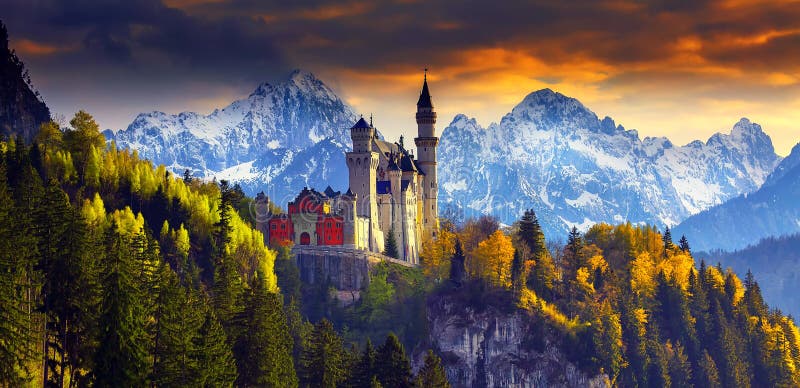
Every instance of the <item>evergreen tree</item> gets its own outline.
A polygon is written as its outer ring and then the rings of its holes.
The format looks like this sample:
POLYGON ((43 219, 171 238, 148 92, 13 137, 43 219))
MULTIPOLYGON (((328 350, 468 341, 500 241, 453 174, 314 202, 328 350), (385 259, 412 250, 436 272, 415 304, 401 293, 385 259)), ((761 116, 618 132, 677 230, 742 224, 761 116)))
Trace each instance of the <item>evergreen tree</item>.
POLYGON ((435 388, 449 388, 450 385, 447 379, 445 371, 441 364, 441 359, 433 353, 433 351, 429 349, 425 358, 424 364, 420 369, 417 376, 416 385, 418 387, 435 388))
POLYGON ((208 387, 232 387, 238 375, 234 358, 223 328, 211 309, 206 310, 204 321, 194 342, 197 362, 197 386, 208 387))
POLYGON ((465 258, 460 240, 456 238, 455 247, 455 252, 451 258, 450 275, 449 277, 451 282, 459 288, 464 281, 466 273, 465 262, 465 258))
POLYGON ((363 352, 354 368, 351 378, 351 386, 356 387, 370 387, 371 383, 376 375, 376 360, 377 354, 371 342, 368 338, 363 352))
POLYGON ((144 386, 147 382, 150 364, 148 358, 150 348, 147 334, 144 329, 146 325, 146 317, 138 293, 134 286, 133 273, 131 266, 131 254, 122 236, 112 236, 103 284, 103 303, 99 322, 100 334, 100 345, 95 356, 95 385, 102 387, 129 386, 144 386))
POLYGON ((719 377, 718 369, 715 362, 705 349, 699 363, 699 371, 698 378, 695 380, 698 382, 695 386, 701 387, 716 388, 722 387, 719 377))
POLYGON ((212 236, 214 273, 212 290, 214 296, 213 300, 216 314, 225 329, 227 338, 233 343, 239 335, 239 330, 236 326, 235 317, 243 310, 243 293, 244 285, 239 274, 239 266, 229 254, 227 246, 230 242, 230 236, 232 232, 231 219, 231 210, 232 192, 227 181, 221 180, 220 187, 219 221, 215 224, 215 228, 212 236))
POLYGON ((410 364, 403 347, 396 335, 390 332, 385 342, 378 350, 377 354, 376 363, 377 376, 382 386, 402 388, 412 386, 411 379, 411 369, 410 364))
POLYGON ((31 281, 37 274, 28 271, 32 258, 24 253, 26 247, 21 240, 26 236, 18 234, 18 225, 12 217, 16 209, 8 189, 4 164, 0 160, 0 385, 15 386, 22 386, 29 374, 28 363, 33 359, 35 342, 34 321, 31 311, 34 306, 30 296, 32 289, 31 281))
POLYGON ((688 240, 685 235, 682 235, 679 241, 679 246, 680 250, 687 254, 691 254, 691 249, 688 240))
POLYGON ((334 330, 331 322, 323 318, 314 328, 309 342, 309 346, 303 354, 302 361, 301 383, 306 386, 332 388, 344 381, 347 377, 346 365, 342 340, 334 330))
POLYGON ((519 251, 520 250, 515 250, 511 266, 511 277, 512 289, 516 294, 521 289, 524 282, 524 265, 522 256, 519 251))
POLYGON ((749 269, 746 274, 744 283, 745 291, 743 301, 748 313, 753 316, 762 317, 767 316, 768 310, 766 303, 764 302, 758 282, 756 282, 752 273, 749 269))
POLYGON ((300 272, 291 256, 291 248, 287 246, 279 246, 274 248, 277 252, 277 256, 275 260, 274 269, 277 278, 278 286, 284 298, 284 304, 288 305, 292 300, 297 301, 301 301, 301 285, 300 272))
POLYGON ((189 288, 182 287, 176 273, 163 261, 159 271, 159 284, 154 317, 153 383, 161 387, 178 387, 199 385, 198 377, 200 373, 198 364, 196 343, 203 320, 201 301, 198 295, 189 288))
POLYGON ((243 316, 244 330, 237 344, 235 354, 239 368, 239 379, 237 385, 242 386, 281 387, 296 387, 298 383, 292 359, 293 342, 288 330, 280 295, 268 292, 261 273, 253 279, 247 299, 243 316))
POLYGON ((674 248, 674 244, 672 238, 670 228, 666 225, 665 230, 665 231, 662 238, 663 238, 664 248, 664 256, 667 257, 668 252, 674 248))
POLYGON ((666 349, 668 358, 668 366, 671 384, 676 388, 693 387, 692 382, 692 370, 691 365, 683 347, 678 342, 674 346, 668 341, 666 345, 666 349))
POLYGON ((399 257, 397 241, 396 240, 394 226, 389 231, 388 235, 385 241, 384 251, 384 255, 393 258, 397 258, 399 257))
POLYGON ((525 211, 525 212, 519 222, 518 238, 525 243, 529 249, 531 254, 531 258, 536 258, 546 252, 545 239, 537 217, 532 208, 525 211))

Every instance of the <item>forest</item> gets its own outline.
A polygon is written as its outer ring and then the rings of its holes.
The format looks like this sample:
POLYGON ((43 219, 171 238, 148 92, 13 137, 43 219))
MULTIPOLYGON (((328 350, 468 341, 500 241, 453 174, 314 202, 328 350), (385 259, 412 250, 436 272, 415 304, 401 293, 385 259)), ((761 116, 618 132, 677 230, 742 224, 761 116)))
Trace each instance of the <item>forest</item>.
POLYGON ((573 363, 586 372, 604 374, 610 386, 731 387, 800 386, 800 333, 792 318, 768 307, 751 272, 741 280, 732 270, 694 259, 686 237, 675 243, 667 227, 662 233, 654 226, 597 224, 584 233, 573 229, 564 245, 545 239, 533 209, 526 212, 513 226, 503 227, 489 216, 455 225, 444 220, 437 239, 423 242, 420 268, 407 268, 385 263, 377 266, 355 304, 340 304, 328 283, 303 284, 288 245, 267 246, 251 214, 254 207, 264 205, 264 198, 248 199, 236 185, 175 175, 105 141, 91 115, 80 110, 67 124, 44 123, 31 145, 13 137, 0 144, 0 386, 87 386, 444 387, 449 386, 442 358, 428 336, 427 301, 445 296, 462 300, 467 309, 480 309, 492 304, 523 313, 536 324, 524 346, 541 347, 542 338, 554 339, 573 363))

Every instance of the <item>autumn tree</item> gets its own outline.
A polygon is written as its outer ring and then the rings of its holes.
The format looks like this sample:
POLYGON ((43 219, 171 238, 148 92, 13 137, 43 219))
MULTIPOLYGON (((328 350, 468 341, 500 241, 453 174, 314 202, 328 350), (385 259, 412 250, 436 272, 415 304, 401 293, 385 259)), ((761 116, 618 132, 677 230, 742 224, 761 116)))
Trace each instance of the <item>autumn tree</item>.
POLYGON ((511 269, 514 252, 511 238, 498 229, 490 235, 487 239, 479 243, 475 251, 473 252, 470 271, 474 277, 486 279, 492 284, 497 286, 511 288, 511 269))

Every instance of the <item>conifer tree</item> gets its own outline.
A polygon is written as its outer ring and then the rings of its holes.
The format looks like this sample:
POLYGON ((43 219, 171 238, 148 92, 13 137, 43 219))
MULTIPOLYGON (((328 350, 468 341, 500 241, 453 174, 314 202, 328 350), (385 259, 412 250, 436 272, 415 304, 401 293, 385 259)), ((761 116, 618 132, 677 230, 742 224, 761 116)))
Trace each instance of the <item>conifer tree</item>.
POLYGON ((403 388, 412 386, 411 377, 411 368, 403 346, 395 334, 390 333, 385 342, 378 350, 377 354, 376 363, 377 376, 382 386, 391 387, 403 388))
POLYGON ((398 247, 395 235, 395 230, 393 226, 389 231, 389 232, 385 241, 384 252, 385 255, 392 258, 398 258, 399 256, 398 247))
POLYGON ((466 273, 465 262, 465 258, 460 240, 456 238, 455 247, 455 251, 451 259, 450 273, 449 277, 451 282, 459 288, 464 281, 466 273))
POLYGON ((666 349, 668 358, 668 368, 672 387, 679 388, 686 388, 693 387, 692 382, 692 370, 691 365, 683 347, 678 342, 674 345, 668 341, 666 345, 666 349))
POLYGON ((687 254, 691 254, 691 249, 688 240, 685 235, 682 235, 679 241, 679 246, 680 250, 687 254))
POLYGON ((301 361, 302 365, 301 382, 304 386, 331 388, 335 387, 347 378, 344 351, 342 340, 334 330, 331 322, 323 318, 314 328, 309 341, 309 346, 304 353, 301 361))
POLYGON ((112 236, 103 284, 103 298, 101 314, 99 321, 100 337, 99 341, 100 345, 94 359, 95 384, 100 387, 123 386, 145 386, 150 371, 148 358, 150 346, 147 333, 145 332, 146 316, 134 284, 131 254, 122 236, 112 236))
POLYGON ((441 364, 441 359, 433 353, 433 351, 429 349, 425 358, 424 364, 420 369, 417 376, 416 383, 416 387, 437 388, 449 388, 450 385, 447 379, 445 371, 441 364))
POLYGON ((159 278, 160 282, 157 293, 154 315, 155 322, 154 327, 153 374, 153 382, 159 387, 179 387, 197 385, 199 370, 195 344, 203 321, 202 308, 199 297, 193 290, 182 287, 176 273, 162 260, 159 271, 159 278))
POLYGON ((232 344, 238 338, 239 332, 234 319, 242 310, 244 284, 240 277, 237 264, 228 252, 227 246, 230 242, 231 226, 231 203, 233 194, 227 181, 223 180, 220 183, 220 191, 219 220, 215 225, 213 236, 213 257, 214 271, 212 291, 214 296, 213 300, 216 314, 225 329, 227 337, 232 344))
POLYGON ((719 377, 718 369, 715 362, 705 349, 699 363, 699 371, 695 386, 713 388, 717 388, 722 387, 719 377))
POLYGON ((196 351, 197 367, 198 372, 196 378, 197 386, 208 387, 232 387, 238 376, 235 360, 222 326, 214 314, 213 310, 209 308, 205 313, 204 321, 194 342, 196 351))
POLYGON ((33 315, 29 312, 34 308, 30 295, 32 277, 37 275, 27 271, 32 267, 28 262, 32 259, 25 254, 25 245, 20 244, 24 235, 19 235, 18 226, 12 216, 16 209, 7 186, 5 167, 0 159, 0 385, 22 386, 29 373, 28 362, 33 359, 35 339, 33 315))
POLYGON ((368 337, 364 350, 355 366, 351 378, 351 386, 356 387, 369 387, 376 374, 376 360, 377 354, 368 337))
POLYGON ((665 231, 662 238, 663 238, 664 248, 664 257, 667 257, 668 252, 675 247, 672 238, 670 228, 666 225, 665 230, 665 231))
POLYGON ((237 385, 242 386, 281 387, 296 387, 298 383, 292 358, 293 342, 288 330, 280 295, 268 292, 261 273, 257 273, 252 282, 250 291, 247 296, 243 318, 244 329, 237 343, 235 354, 239 368, 239 379, 237 385))
POLYGON ((512 289, 516 294, 521 289, 524 282, 524 265, 522 256, 519 250, 515 250, 514 253, 511 266, 511 279, 512 289))

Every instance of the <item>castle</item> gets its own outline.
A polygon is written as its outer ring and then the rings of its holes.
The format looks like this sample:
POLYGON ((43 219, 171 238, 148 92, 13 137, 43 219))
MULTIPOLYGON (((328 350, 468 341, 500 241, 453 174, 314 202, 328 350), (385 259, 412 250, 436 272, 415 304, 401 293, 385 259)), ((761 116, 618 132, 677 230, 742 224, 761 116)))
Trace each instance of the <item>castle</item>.
POLYGON ((417 106, 416 119, 419 134, 415 139, 417 158, 405 148, 402 135, 398 142, 392 143, 379 139, 373 126, 362 117, 350 128, 353 150, 345 154, 349 175, 349 189, 344 193, 333 191, 330 186, 322 193, 305 187, 289 205, 287 214, 273 215, 267 222, 267 235, 270 242, 290 241, 297 246, 337 246, 373 252, 383 252, 389 233, 393 232, 399 260, 417 265, 423 239, 435 238, 439 227, 437 198, 438 191, 436 151, 439 140, 435 133, 436 116, 429 91, 426 73, 417 106))

